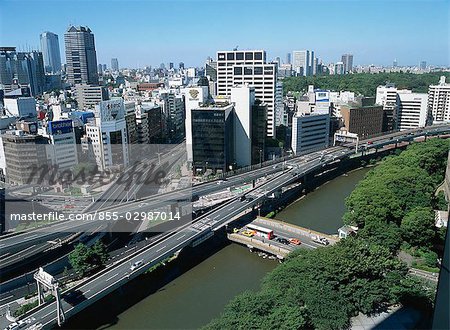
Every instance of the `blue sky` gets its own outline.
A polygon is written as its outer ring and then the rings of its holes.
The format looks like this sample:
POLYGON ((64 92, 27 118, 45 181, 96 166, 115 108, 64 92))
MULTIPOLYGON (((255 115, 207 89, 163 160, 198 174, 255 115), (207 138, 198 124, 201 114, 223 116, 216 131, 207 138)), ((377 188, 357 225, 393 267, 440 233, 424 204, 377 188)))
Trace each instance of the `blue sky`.
POLYGON ((391 65, 395 57, 400 65, 417 64, 422 60, 434 65, 450 65, 450 43, 449 38, 450 0, 350 1, 285 1, 281 0, 263 1, 221 1, 217 0, 145 1, 138 0, 126 1, 113 0, 89 1, 44 1, 0 0, 0 46, 10 46, 39 48, 39 34, 44 31, 50 31, 59 35, 62 58, 65 63, 63 36, 69 24, 89 26, 95 35, 98 62, 110 64, 111 57, 117 57, 121 67, 133 67, 172 62, 177 63, 182 61, 189 66, 201 65, 208 55, 214 57, 217 50, 231 49, 238 45, 240 49, 258 48, 267 50, 269 59, 279 55, 284 62, 287 52, 298 49, 311 49, 326 62, 340 61, 340 55, 347 52, 354 53, 354 64, 378 64, 391 65))

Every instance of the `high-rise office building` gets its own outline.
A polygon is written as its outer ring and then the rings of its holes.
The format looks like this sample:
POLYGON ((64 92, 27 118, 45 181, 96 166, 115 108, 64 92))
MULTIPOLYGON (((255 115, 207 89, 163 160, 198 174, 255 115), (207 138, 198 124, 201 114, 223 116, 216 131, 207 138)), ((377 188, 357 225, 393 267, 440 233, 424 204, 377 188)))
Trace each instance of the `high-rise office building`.
POLYGON ((114 72, 118 72, 119 70, 119 66, 118 59, 116 58, 112 58, 111 61, 111 70, 114 72))
POLYGON ((393 66, 394 68, 398 67, 398 63, 397 59, 394 59, 393 64, 393 66))
POLYGON ((419 68, 422 70, 426 70, 427 66, 427 62, 425 61, 421 61, 419 65, 419 68))
POLYGON ((184 63, 182 62, 180 62, 179 65, 179 70, 183 70, 185 67, 184 63))
POLYGON ((314 51, 306 50, 302 50, 298 51, 293 51, 292 56, 292 68, 298 75, 303 76, 309 76, 313 75, 316 71, 314 67, 314 51))
POLYGON ((25 52, 16 52, 15 47, 0 47, 0 90, 2 90, 6 93, 25 86, 29 86, 32 95, 34 96, 42 94, 45 90, 45 79, 43 58, 42 53, 37 51, 25 52))
POLYGON ((192 160, 192 148, 193 144, 192 137, 193 131, 192 133, 191 114, 192 110, 196 108, 201 104, 205 103, 208 99, 208 86, 198 86, 196 87, 190 87, 186 88, 181 91, 184 96, 185 112, 185 134, 186 138, 187 158, 190 163, 192 160))
POLYGON ((345 73, 345 64, 342 62, 338 62, 335 64, 335 68, 334 73, 337 75, 341 75, 345 73))
POLYGON ((384 86, 378 86, 376 92, 376 98, 375 103, 383 106, 383 131, 385 132, 393 130, 397 128, 397 121, 398 117, 397 112, 397 96, 400 94, 407 94, 412 92, 409 90, 398 90, 394 84, 387 84, 384 86))
POLYGON ((95 112, 95 121, 86 124, 86 135, 84 139, 85 143, 91 147, 99 170, 103 171, 108 168, 114 166, 121 165, 125 166, 129 164, 129 159, 128 136, 125 115, 125 108, 123 98, 114 99, 100 102, 96 107, 95 112))
POLYGON ((270 137, 275 137, 275 131, 276 86, 277 80, 277 65, 274 63, 266 63, 266 52, 263 50, 235 50, 231 51, 221 51, 217 52, 217 95, 222 96, 230 96, 232 86, 248 84, 255 87, 255 97, 267 105, 268 109, 267 118, 267 130, 266 135, 270 137))
POLYGON ((287 53, 286 56, 286 60, 285 64, 291 64, 291 53, 287 53))
POLYGON ((344 73, 346 74, 352 72, 353 68, 353 55, 351 54, 344 54, 343 56, 342 54, 341 60, 344 66, 344 73))
POLYGON ((67 69, 66 72, 68 82, 72 84, 91 84, 98 85, 97 61, 94 38, 92 31, 88 27, 78 26, 80 27, 70 26, 64 36, 65 40, 65 45, 67 69))
POLYGON ((39 129, 39 133, 44 137, 47 138, 49 143, 46 147, 46 151, 47 157, 52 165, 58 166, 59 170, 69 169, 75 166, 78 162, 77 150, 75 132, 73 126, 73 121, 70 119, 63 119, 65 120, 49 121, 45 128, 39 129))
POLYGON ((47 73, 59 73, 61 70, 61 57, 60 52, 58 35, 51 32, 46 31, 41 34, 40 37, 41 51, 43 55, 44 68, 47 73))
POLYGON ((45 144, 47 143, 46 139, 39 135, 36 135, 37 129, 37 123, 34 123, 33 133, 29 133, 22 130, 14 130, 6 131, 1 137, 3 145, 6 167, 6 179, 8 183, 15 185, 29 184, 29 180, 34 184, 38 183, 40 176, 35 174, 35 170, 41 166, 46 164, 47 158, 45 144))
POLYGON ((450 83, 446 83, 446 79, 445 76, 442 76, 439 81, 438 85, 430 85, 428 92, 428 109, 432 116, 433 122, 434 123, 450 122, 450 83))
POLYGON ((297 113, 292 119, 292 150, 296 156, 297 155, 316 150, 328 147, 329 143, 330 121, 330 114, 307 114, 297 113))
POLYGON ((365 106, 360 106, 342 105, 340 110, 343 121, 345 127, 348 132, 357 134, 361 138, 365 138, 369 137, 373 135, 382 133, 383 123, 383 108, 381 105, 365 106))
POLYGON ((99 86, 95 86, 84 84, 76 84, 74 88, 75 95, 76 101, 77 99, 78 108, 82 110, 85 109, 92 109, 102 101, 108 100, 108 93, 105 87, 99 86))
POLYGON ((428 94, 424 93, 397 93, 397 112, 396 110, 397 117, 397 128, 401 130, 411 129, 426 126, 428 118, 428 109, 427 105, 428 101, 428 94))
POLYGON ((102 64, 98 64, 97 67, 98 74, 101 75, 103 74, 103 68, 102 64))
POLYGON ((222 173, 229 171, 233 165, 234 147, 234 143, 233 138, 234 134, 233 123, 233 105, 227 104, 195 108, 191 112, 191 125, 193 148, 193 169, 195 174, 203 174, 207 170, 222 173))

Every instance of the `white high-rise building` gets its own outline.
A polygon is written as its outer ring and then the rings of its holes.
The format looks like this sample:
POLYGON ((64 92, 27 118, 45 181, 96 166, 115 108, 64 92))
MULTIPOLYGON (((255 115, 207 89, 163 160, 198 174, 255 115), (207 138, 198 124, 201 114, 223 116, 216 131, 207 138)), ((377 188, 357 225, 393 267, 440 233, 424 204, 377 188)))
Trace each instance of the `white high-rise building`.
POLYGON ((235 163, 240 167, 251 165, 251 152, 252 142, 251 138, 252 128, 252 112, 251 114, 252 106, 255 101, 255 88, 247 86, 240 86, 231 88, 231 94, 230 99, 234 106, 235 119, 234 126, 234 143, 235 163))
POLYGON ((197 87, 191 87, 181 90, 181 92, 184 96, 185 110, 185 130, 187 153, 187 157, 188 161, 193 161, 192 142, 192 134, 191 117, 191 113, 192 109, 198 108, 200 104, 205 103, 208 99, 208 86, 199 86, 197 87))
POLYGON ((231 51, 217 51, 217 96, 230 96, 232 86, 248 84, 255 87, 255 97, 268 105, 267 122, 267 136, 271 137, 275 137, 275 115, 276 101, 277 63, 266 63, 266 52, 263 50, 235 50, 231 51))
POLYGON ((59 170, 69 169, 75 166, 78 162, 76 142, 75 133, 73 127, 73 122, 70 118, 65 120, 51 121, 47 123, 47 127, 40 130, 40 134, 49 140, 49 144, 46 148, 47 157, 53 165, 57 165, 59 170))
POLYGON ((292 69, 298 74, 296 75, 307 76, 314 75, 316 72, 314 51, 306 50, 301 50, 299 51, 293 51, 292 60, 292 69))
POLYGON ((428 109, 431 114, 433 119, 433 123, 450 122, 450 83, 446 83, 445 76, 442 76, 439 81, 439 85, 430 85, 428 92, 428 109))
POLYGON ((426 126, 428 117, 428 94, 422 93, 397 93, 397 125, 398 129, 403 130, 417 128, 426 126))
POLYGON ((288 126, 288 117, 284 107, 283 98, 283 85, 281 81, 278 81, 276 85, 275 109, 275 125, 278 126, 282 125, 287 126, 288 126))
POLYGON ((106 101, 101 101, 96 107, 95 122, 86 123, 86 132, 87 142, 92 148, 98 167, 102 171, 109 167, 122 165, 127 166, 129 163, 128 137, 126 125, 124 102, 122 98, 117 98, 106 101))
POLYGON ((383 131, 389 131, 397 128, 398 124, 396 121, 398 118, 397 113, 397 96, 400 94, 409 94, 413 92, 410 90, 399 90, 392 84, 388 84, 384 86, 378 86, 376 92, 376 98, 375 103, 383 106, 384 115, 385 117, 383 131))

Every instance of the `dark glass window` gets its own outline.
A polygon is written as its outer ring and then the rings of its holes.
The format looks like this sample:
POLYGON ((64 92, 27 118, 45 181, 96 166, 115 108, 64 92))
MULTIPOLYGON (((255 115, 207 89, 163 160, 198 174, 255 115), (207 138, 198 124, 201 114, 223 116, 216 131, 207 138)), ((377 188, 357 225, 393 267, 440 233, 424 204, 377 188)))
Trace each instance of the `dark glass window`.
POLYGON ((245 60, 253 60, 253 53, 249 52, 246 52, 245 55, 245 60))
POLYGON ((263 68, 261 67, 254 67, 254 74, 257 75, 262 75, 263 73, 263 68))
POLYGON ((243 60, 244 58, 244 54, 243 52, 239 52, 237 53, 236 54, 236 60, 243 60))
POLYGON ((244 70, 244 75, 252 75, 253 73, 252 67, 245 67, 244 70))
POLYGON ((234 53, 227 53, 227 60, 234 60, 234 53))
POLYGON ((262 60, 262 56, 263 58, 262 53, 263 52, 256 52, 255 54, 255 58, 253 59, 258 60, 262 60))
POLYGON ((234 67, 234 74, 237 75, 242 75, 242 67, 234 67))

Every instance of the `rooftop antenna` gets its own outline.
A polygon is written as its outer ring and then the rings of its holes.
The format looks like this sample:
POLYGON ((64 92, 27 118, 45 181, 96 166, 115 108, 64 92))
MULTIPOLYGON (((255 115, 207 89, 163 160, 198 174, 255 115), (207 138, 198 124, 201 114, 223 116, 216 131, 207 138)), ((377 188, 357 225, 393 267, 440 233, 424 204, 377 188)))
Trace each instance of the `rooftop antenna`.
POLYGON ((237 51, 239 46, 236 46, 233 50, 233 51, 237 51))

